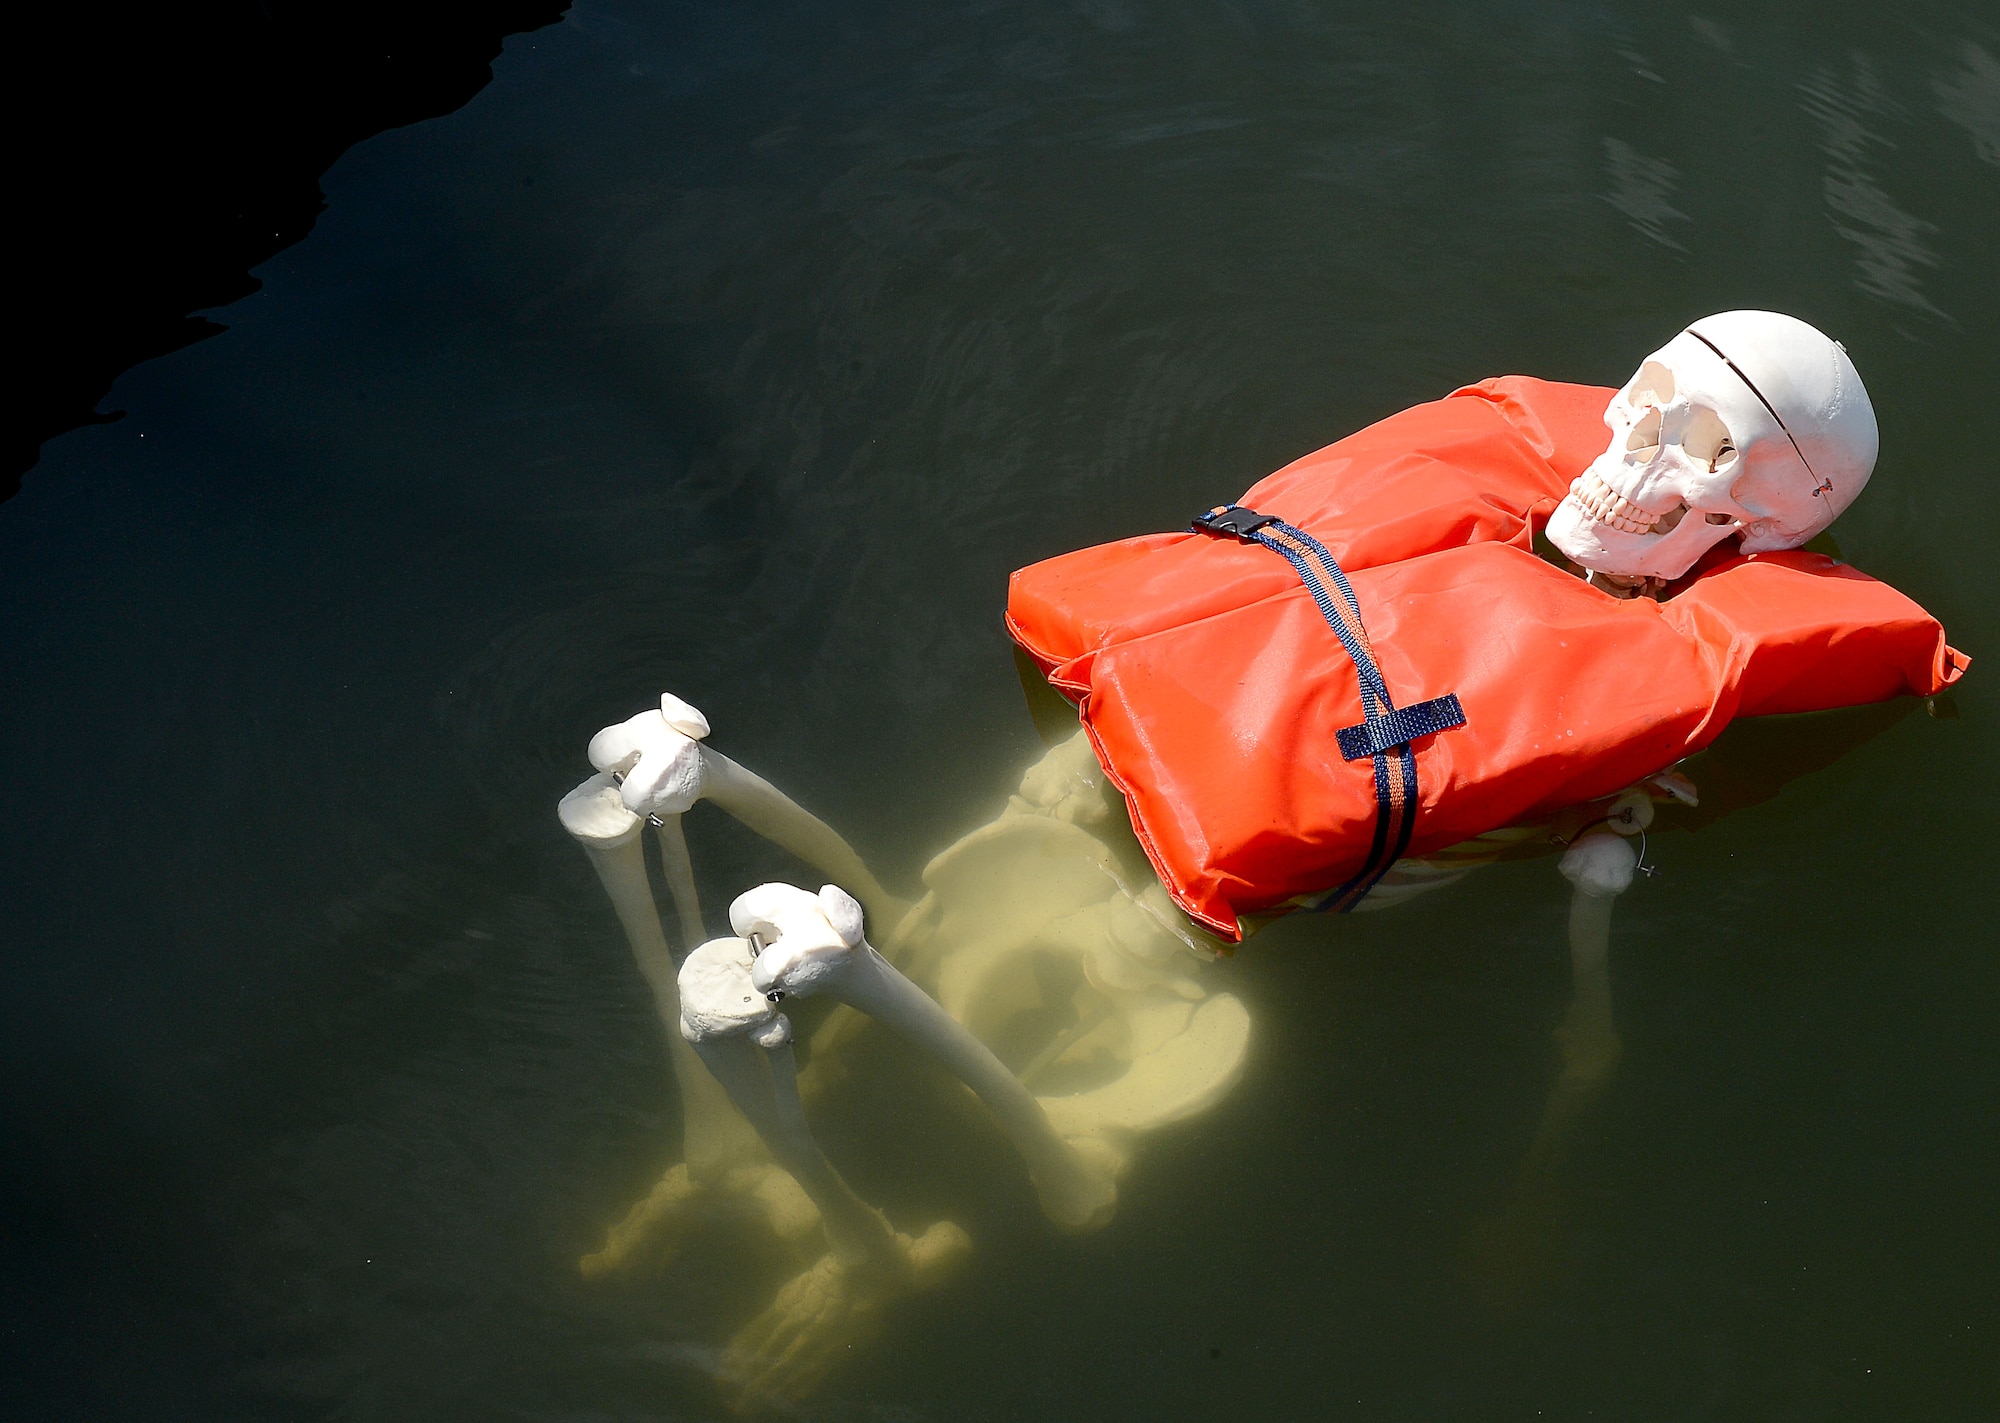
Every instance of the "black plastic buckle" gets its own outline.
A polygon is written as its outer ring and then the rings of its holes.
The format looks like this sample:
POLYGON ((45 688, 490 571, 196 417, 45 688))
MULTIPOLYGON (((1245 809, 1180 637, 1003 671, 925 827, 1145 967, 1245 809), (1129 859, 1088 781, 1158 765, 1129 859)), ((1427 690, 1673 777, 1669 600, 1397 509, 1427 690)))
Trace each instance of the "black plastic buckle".
POLYGON ((1198 516, 1189 524, 1192 531, 1231 536, 1243 542, 1252 542, 1250 535, 1267 526, 1281 522, 1276 516, 1263 515, 1242 506, 1228 506, 1208 511, 1198 516))

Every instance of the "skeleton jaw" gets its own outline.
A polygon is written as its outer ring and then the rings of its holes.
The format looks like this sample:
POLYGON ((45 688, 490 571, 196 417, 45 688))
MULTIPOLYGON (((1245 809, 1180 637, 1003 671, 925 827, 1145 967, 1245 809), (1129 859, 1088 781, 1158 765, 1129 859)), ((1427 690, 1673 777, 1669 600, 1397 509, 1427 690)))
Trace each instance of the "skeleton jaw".
MULTIPOLYGON (((1597 521, 1620 531, 1635 534, 1649 533, 1671 514, 1683 512, 1685 507, 1677 498, 1672 509, 1662 512, 1654 512, 1620 494, 1604 480, 1593 465, 1572 483, 1570 493, 1581 509, 1597 521)), ((1661 533, 1668 531, 1680 521, 1676 517, 1661 533)))
POLYGON ((1573 482, 1570 491, 1551 516, 1545 533, 1553 545, 1576 563, 1595 572, 1670 580, 1680 577, 1711 547, 1740 530, 1741 521, 1727 514, 1705 514, 1689 508, 1677 495, 1666 494, 1667 507, 1656 510, 1616 489, 1613 480, 1631 486, 1630 473, 1614 453, 1599 458, 1573 482))

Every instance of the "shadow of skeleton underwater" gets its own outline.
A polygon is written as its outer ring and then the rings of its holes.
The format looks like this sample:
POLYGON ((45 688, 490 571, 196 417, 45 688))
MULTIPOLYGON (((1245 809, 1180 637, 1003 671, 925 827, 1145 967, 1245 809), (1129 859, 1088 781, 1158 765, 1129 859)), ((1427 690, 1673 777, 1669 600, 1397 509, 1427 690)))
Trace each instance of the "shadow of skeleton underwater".
MULTIPOLYGON (((715 1378, 737 1408, 795 1405, 879 1329, 889 1305, 947 1282, 970 1258, 971 1240, 949 1220, 907 1236, 856 1195, 816 1146, 802 1104, 827 1090, 873 1018, 928 1053, 976 1094, 1025 1161, 1045 1215, 1060 1230, 1079 1234, 1105 1225, 1146 1134, 1206 1112, 1243 1073, 1252 1020, 1239 998, 1204 985, 1204 967, 1227 950, 1172 904, 1073 715, 1024 667, 1039 729, 1067 731, 1026 772, 1001 813, 930 860, 915 904, 890 894, 840 835, 769 783, 707 744, 708 721, 678 697, 597 734, 589 758, 600 770, 561 799, 559 818, 593 863, 655 1000, 684 1110, 684 1155, 579 1264, 585 1277, 604 1277, 669 1260, 691 1232, 724 1216, 810 1259, 714 1357, 715 1378), (732 937, 707 940, 681 815, 705 798, 832 881, 818 893, 774 883, 741 894, 731 906, 732 937), (838 1003, 812 1038, 809 1069, 796 1067, 784 1002, 816 995, 838 1003), (643 848, 650 823, 684 951, 676 957, 663 931, 643 848), (1055 1027, 1010 1070, 989 1047, 1026 1016, 1055 1027), (1070 966, 1061 976, 1035 971, 1052 956, 1070 966), (1054 982, 1069 1002, 1042 1002, 1054 982)), ((1657 810, 1687 829, 1775 794, 1783 784, 1880 732, 1916 705, 1908 699, 1845 711, 1741 723, 1686 765, 1722 792, 1699 807, 1694 781, 1677 769, 1650 776, 1618 794, 1394 865, 1360 907, 1387 910, 1503 859, 1552 856, 1571 887, 1572 1004, 1556 1035, 1562 1067, 1509 1199, 1471 1240, 1474 1279, 1492 1306, 1519 1305, 1552 1270, 1554 1177, 1570 1130, 1609 1082, 1621 1051, 1612 1016, 1608 958, 1613 902, 1633 884, 1657 810)))

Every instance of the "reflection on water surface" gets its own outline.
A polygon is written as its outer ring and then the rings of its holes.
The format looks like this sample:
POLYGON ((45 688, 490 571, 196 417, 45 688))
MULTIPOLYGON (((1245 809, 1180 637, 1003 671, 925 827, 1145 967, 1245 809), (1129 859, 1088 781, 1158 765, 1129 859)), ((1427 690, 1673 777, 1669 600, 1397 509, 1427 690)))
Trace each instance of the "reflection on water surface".
MULTIPOLYGON (((371 140, 328 175, 329 212, 211 341, 130 373, 113 396, 130 418, 58 440, 0 516, 7 816, 9 1385, 41 1416, 717 1416, 713 1352, 799 1264, 752 1231, 700 1235, 663 1271, 585 1280, 576 1264, 679 1157, 681 1126, 654 1006, 590 869, 551 815, 591 733, 671 687, 703 708, 735 755, 839 829, 905 898, 931 856, 994 817, 1041 748, 998 623, 1007 570, 1066 548, 1179 523, 1291 458, 1391 411, 1503 370, 1606 382, 1695 313, 1756 304, 1796 312, 1846 341, 1882 414, 1884 461, 1838 533, 1845 556, 1931 608, 1976 659, 1994 646, 1980 409, 1995 383, 1990 23, 1971 9, 1657 12, 1499 6, 1437 16, 1294 6, 782 10, 594 5, 508 47, 491 86, 460 114, 371 140)), ((1623 1054, 1595 1097, 1561 1093, 1579 969, 1566 950, 1569 890, 1545 859, 1498 864, 1388 914, 1281 922, 1206 977, 1256 1024, 1241 1082, 1208 1112, 1145 1139, 1108 1229, 1078 1242, 1049 1231, 1018 1158, 936 1070, 882 1034, 811 1117, 828 1158, 901 1229, 954 1220, 976 1253, 815 1394, 813 1417, 1984 1417, 1993 1401, 1994 989, 1979 871, 1997 772, 1980 667, 1942 718, 1905 714, 1696 830, 1654 839, 1659 875, 1620 898, 1602 978, 1623 1054)), ((705 902, 806 871, 706 806, 688 815, 705 902)))

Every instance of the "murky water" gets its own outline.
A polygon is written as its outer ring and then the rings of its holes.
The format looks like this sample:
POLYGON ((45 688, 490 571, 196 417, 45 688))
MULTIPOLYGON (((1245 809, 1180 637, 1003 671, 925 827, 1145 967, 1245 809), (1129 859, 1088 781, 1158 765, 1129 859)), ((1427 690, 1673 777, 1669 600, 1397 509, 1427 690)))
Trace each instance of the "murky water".
MULTIPOLYGON (((979 1243, 962 1279, 892 1318, 807 1410, 824 1418, 1982 1418, 2000 1404, 2000 1061, 1990 862, 1996 821, 1993 391, 2000 386, 2000 29, 1975 5, 1725 8, 1059 4, 767 8, 586 2, 562 26, 511 42, 494 84, 461 113, 367 142, 329 175, 329 212, 212 341, 130 373, 112 398, 131 417, 59 440, 0 518, 0 782, 5 784, 5 1293, 16 1417, 681 1418, 723 1414, 704 1364, 796 1262, 722 1232, 661 1274, 586 1283, 574 1263, 677 1156, 678 1116, 650 1003, 590 870, 552 816, 591 732, 672 687, 709 713, 718 744, 818 809, 905 890, 928 855, 991 814, 1038 746, 998 617, 1010 568, 1081 543, 1172 526, 1294 456, 1393 410, 1501 371, 1613 382, 1694 314, 1748 304, 1796 312, 1847 342, 1881 413, 1883 463, 1837 535, 1845 557, 1918 597, 1980 662, 1941 717, 1903 715, 1763 802, 1652 844, 1662 874, 1618 902, 1610 973, 1624 1056, 1606 1090, 1538 1149, 1569 992, 1565 886, 1546 861, 1498 867, 1392 914, 1282 923, 1216 972, 1256 1018, 1250 1069, 1222 1107, 1146 1143, 1114 1226, 1080 1242, 1051 1235, 1007 1150, 926 1070, 880 1041, 814 1120, 854 1183, 906 1227, 949 1216, 979 1243)), ((794 866, 709 812, 689 824, 710 904, 794 866)))

